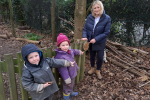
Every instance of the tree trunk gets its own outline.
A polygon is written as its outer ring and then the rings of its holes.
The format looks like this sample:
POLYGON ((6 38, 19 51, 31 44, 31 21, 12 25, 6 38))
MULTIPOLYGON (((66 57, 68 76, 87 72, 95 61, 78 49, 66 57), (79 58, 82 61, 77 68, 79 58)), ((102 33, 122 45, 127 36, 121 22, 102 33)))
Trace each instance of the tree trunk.
POLYGON ((12 29, 12 33, 15 38, 16 36, 16 35, 14 27, 14 22, 13 13, 12 4, 11 0, 9 0, 9 4, 10 14, 11 25, 12 29))
POLYGON ((52 33, 52 41, 55 42, 56 42, 56 35, 55 22, 55 0, 52 0, 51 3, 51 19, 52 33))
POLYGON ((82 33, 84 24, 85 24, 86 10, 86 0, 76 0, 75 13, 75 17, 74 15, 75 21, 74 19, 75 24, 74 22, 75 25, 74 32, 74 38, 77 39, 81 39, 82 37, 82 33))

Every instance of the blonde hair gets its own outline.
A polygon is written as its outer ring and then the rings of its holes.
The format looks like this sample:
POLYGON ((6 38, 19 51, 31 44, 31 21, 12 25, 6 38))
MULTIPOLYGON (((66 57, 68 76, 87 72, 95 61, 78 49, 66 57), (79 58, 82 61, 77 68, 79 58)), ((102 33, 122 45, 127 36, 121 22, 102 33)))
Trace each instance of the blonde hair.
POLYGON ((95 15, 93 11, 93 7, 96 3, 97 4, 99 5, 101 10, 100 11, 100 15, 99 15, 100 17, 103 13, 104 9, 103 3, 101 1, 97 0, 93 2, 91 11, 93 16, 95 17, 95 15))

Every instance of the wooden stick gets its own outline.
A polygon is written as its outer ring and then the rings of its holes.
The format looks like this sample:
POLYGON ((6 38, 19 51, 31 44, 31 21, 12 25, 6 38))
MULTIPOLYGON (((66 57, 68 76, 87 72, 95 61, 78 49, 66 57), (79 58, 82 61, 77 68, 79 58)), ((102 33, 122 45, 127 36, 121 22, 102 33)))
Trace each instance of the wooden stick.
POLYGON ((146 83, 139 86, 140 87, 142 87, 148 84, 149 82, 150 84, 150 81, 146 82, 146 83))
POLYGON ((131 50, 135 50, 140 53, 142 54, 146 54, 146 55, 150 53, 148 52, 146 52, 146 51, 135 48, 131 47, 126 47, 131 50))

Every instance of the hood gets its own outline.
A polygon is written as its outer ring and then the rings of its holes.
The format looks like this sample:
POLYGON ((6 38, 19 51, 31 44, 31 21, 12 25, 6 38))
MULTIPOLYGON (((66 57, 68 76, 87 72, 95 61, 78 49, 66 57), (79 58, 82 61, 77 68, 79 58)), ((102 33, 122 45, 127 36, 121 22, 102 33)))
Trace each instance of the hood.
POLYGON ((26 57, 27 57, 27 55, 33 52, 38 52, 40 57, 40 62, 43 58, 43 55, 41 51, 38 47, 33 44, 28 44, 24 46, 23 46, 21 50, 22 56, 26 63, 33 66, 35 65, 29 63, 26 57))

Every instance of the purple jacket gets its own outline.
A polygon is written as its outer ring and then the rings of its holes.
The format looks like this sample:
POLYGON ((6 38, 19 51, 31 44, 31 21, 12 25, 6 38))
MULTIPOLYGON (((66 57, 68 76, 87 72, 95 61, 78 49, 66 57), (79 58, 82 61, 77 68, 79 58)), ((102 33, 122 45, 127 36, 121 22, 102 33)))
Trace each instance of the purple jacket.
MULTIPOLYGON (((71 83, 71 79, 76 77, 77 73, 78 69, 79 71, 79 66, 78 68, 77 63, 75 63, 74 66, 66 67, 59 67, 58 70, 61 76, 65 82, 66 84, 70 84, 71 83)), ((80 50, 72 49, 70 50, 70 54, 67 52, 57 49, 55 49, 56 53, 56 54, 55 58, 58 59, 63 59, 68 60, 72 62, 76 61, 74 59, 75 54, 76 55, 80 55, 81 53, 81 51, 80 50)))

